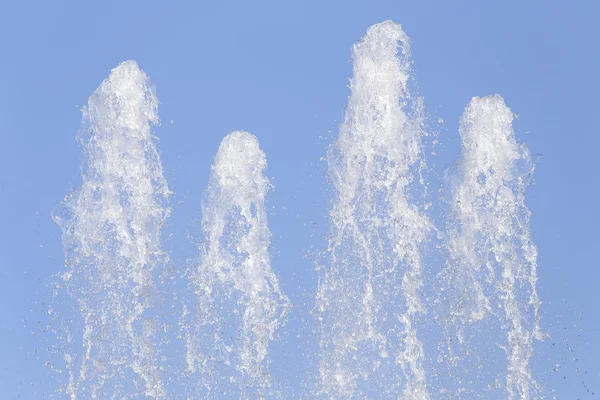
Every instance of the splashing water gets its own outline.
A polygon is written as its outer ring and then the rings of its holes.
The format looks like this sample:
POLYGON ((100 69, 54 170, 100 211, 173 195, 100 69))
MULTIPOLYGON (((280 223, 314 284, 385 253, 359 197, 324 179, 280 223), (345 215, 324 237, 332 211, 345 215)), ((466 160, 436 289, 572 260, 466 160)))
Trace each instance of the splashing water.
MULTIPOLYGON (((468 364, 467 370, 476 370, 472 354, 464 349, 473 345, 469 340, 468 330, 474 325, 493 326, 489 319, 494 317, 508 334, 508 344, 504 348, 508 361, 504 388, 509 398, 529 399, 536 386, 529 367, 533 338, 543 338, 539 328, 539 302, 536 290, 536 248, 531 240, 529 226, 530 213, 525 204, 525 189, 531 178, 535 164, 526 147, 516 142, 512 128, 513 114, 499 95, 482 98, 474 97, 464 111, 460 124, 460 134, 462 141, 461 157, 446 179, 446 189, 451 210, 448 222, 447 265, 441 276, 443 283, 442 294, 449 302, 446 331, 449 336, 458 338, 449 350, 461 353, 455 358, 451 353, 446 356, 458 360, 462 357, 468 364)), ((484 369, 493 369, 494 362, 487 360, 484 369)), ((475 339, 480 341, 485 337, 480 335, 475 339)), ((479 343, 485 348, 490 343, 479 343)))
POLYGON ((321 328, 321 356, 320 371, 322 392, 329 397, 398 397, 406 399, 429 399, 423 365, 424 352, 414 324, 416 314, 426 311, 418 293, 422 284, 420 246, 426 239, 432 226, 418 204, 411 198, 418 172, 423 167, 421 141, 425 132, 422 125, 422 99, 412 99, 408 87, 410 67, 408 38, 398 24, 389 21, 370 27, 365 37, 353 48, 354 69, 347 110, 337 141, 330 150, 328 160, 330 176, 336 191, 334 204, 331 211, 330 266, 321 276, 317 298, 317 307, 321 328))
POLYGON ((71 376, 66 391, 71 398, 123 398, 143 393, 146 398, 160 398, 166 394, 159 374, 153 342, 155 322, 148 313, 152 306, 155 287, 153 272, 163 257, 160 245, 161 226, 168 213, 163 204, 169 193, 151 131, 151 123, 158 123, 157 107, 158 101, 147 77, 132 60, 118 66, 93 94, 84 110, 83 124, 78 138, 84 150, 86 162, 82 175, 82 186, 66 197, 53 213, 53 219, 62 227, 67 269, 62 278, 69 295, 79 306, 84 325, 80 343, 78 334, 68 333, 68 345, 72 350, 64 355, 71 376))
MULTIPOLYGON (((240 130, 225 136, 216 154, 202 204, 202 239, 199 258, 180 281, 171 275, 174 295, 164 318, 178 319, 181 342, 171 342, 171 331, 160 317, 158 298, 169 290, 159 278, 168 275, 160 240, 162 227, 170 211, 166 204, 169 193, 151 127, 158 122, 158 101, 148 78, 132 60, 117 66, 89 99, 78 138, 85 153, 81 187, 68 195, 52 214, 62 230, 67 269, 60 277, 57 290, 74 302, 80 313, 65 321, 64 356, 70 378, 63 392, 72 398, 294 398, 396 398, 419 400, 433 398, 537 398, 540 390, 530 370, 534 338, 543 339, 539 326, 539 301, 536 289, 537 250, 530 237, 530 213, 525 204, 525 189, 531 182, 535 161, 524 144, 517 144, 512 127, 513 115, 499 95, 472 99, 460 120, 461 156, 445 177, 442 192, 447 210, 445 232, 437 231, 445 245, 445 263, 424 261, 435 228, 429 219, 423 145, 425 135, 423 100, 410 94, 411 69, 409 39, 398 24, 389 21, 374 25, 353 48, 353 75, 345 118, 327 159, 333 190, 328 254, 320 270, 316 298, 319 362, 314 368, 318 389, 310 394, 284 394, 276 372, 271 370, 271 345, 292 309, 271 266, 270 241, 265 198, 272 185, 264 174, 268 163, 256 137, 240 130), (442 265, 432 309, 442 341, 435 355, 426 359, 423 339, 427 326, 422 274, 426 265, 442 265), (437 365, 429 365, 425 364, 437 356, 437 365), (166 367, 167 354, 174 362, 166 367)), ((306 388, 311 382, 295 385, 306 388)))
POLYGON ((219 148, 212 167, 212 172, 202 207, 203 220, 202 225, 206 240, 201 257, 201 262, 192 278, 199 303, 197 318, 188 333, 188 368, 192 373, 198 368, 202 376, 206 396, 215 387, 219 388, 213 395, 219 393, 231 397, 255 398, 265 394, 264 389, 270 385, 268 362, 268 348, 290 307, 290 303, 279 287, 278 280, 271 267, 269 251, 270 237, 265 206, 265 197, 270 187, 270 183, 263 173, 267 165, 265 153, 260 149, 256 137, 246 132, 236 131, 224 138, 219 148))

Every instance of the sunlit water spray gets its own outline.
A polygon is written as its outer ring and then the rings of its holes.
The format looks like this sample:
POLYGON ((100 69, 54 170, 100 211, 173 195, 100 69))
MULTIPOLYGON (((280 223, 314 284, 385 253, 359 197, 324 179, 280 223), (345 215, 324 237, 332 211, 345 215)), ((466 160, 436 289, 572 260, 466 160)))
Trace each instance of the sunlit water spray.
POLYGON ((267 164, 265 153, 260 148, 256 137, 246 132, 235 131, 224 138, 216 155, 202 206, 204 240, 200 263, 192 277, 198 303, 188 311, 194 314, 192 325, 187 328, 187 359, 189 372, 199 371, 203 392, 206 396, 257 398, 264 395, 271 382, 269 367, 269 346, 290 308, 290 303, 279 287, 278 280, 271 267, 269 248, 271 235, 267 223, 265 197, 271 186, 264 174, 267 164))
POLYGON ((330 260, 321 277, 317 298, 317 308, 321 332, 321 360, 320 365, 321 391, 329 397, 390 397, 421 400, 429 398, 423 365, 424 355, 423 346, 417 335, 415 317, 426 310, 420 296, 422 264, 420 248, 432 227, 424 213, 422 205, 411 195, 420 184, 418 175, 423 166, 421 141, 424 135, 421 99, 411 97, 409 86, 411 66, 409 55, 409 39, 398 24, 388 21, 369 28, 365 37, 353 48, 353 76, 350 83, 351 95, 338 139, 331 148, 328 157, 329 173, 335 189, 333 208, 330 215, 331 229, 329 248, 330 260))
POLYGON ((424 260, 434 228, 429 218, 423 156, 424 124, 422 99, 410 95, 411 69, 408 38, 399 25, 389 21, 372 26, 353 50, 353 74, 345 119, 328 155, 329 176, 334 189, 328 252, 320 268, 316 302, 319 362, 313 369, 319 387, 312 393, 282 393, 283 386, 310 387, 312 377, 293 377, 303 382, 275 384, 277 374, 271 372, 271 345, 292 307, 272 268, 265 198, 271 186, 265 175, 267 160, 255 136, 237 130, 224 138, 218 150, 202 204, 202 237, 199 256, 176 282, 171 305, 157 305, 157 297, 167 290, 157 278, 167 259, 160 246, 162 225, 169 212, 165 202, 169 194, 151 129, 158 121, 158 101, 147 77, 132 60, 118 66, 89 99, 79 137, 85 153, 81 187, 67 196, 52 215, 63 230, 67 270, 60 276, 58 290, 75 303, 80 315, 66 319, 63 353, 70 379, 63 391, 72 398, 398 398, 416 400, 435 398, 535 398, 540 394, 530 369, 534 338, 544 337, 539 328, 539 301, 536 290, 536 249, 530 237, 529 212, 525 204, 525 188, 530 182, 535 162, 524 145, 516 143, 512 127, 513 115, 499 96, 472 99, 461 119, 462 156, 446 175, 442 190, 448 211, 446 227, 437 231, 446 242, 446 262, 438 278, 432 311, 443 339, 437 350, 430 340, 423 345, 426 312, 422 277, 425 267, 438 271, 443 267, 424 260), (165 320, 179 319, 177 330, 157 318, 166 309, 165 320))
MULTIPOLYGON (((447 175, 444 190, 450 205, 450 213, 447 227, 448 239, 447 244, 448 256, 446 268, 441 275, 443 283, 440 297, 448 302, 447 329, 449 348, 443 356, 456 371, 457 381, 476 389, 482 382, 497 396, 506 396, 510 399, 529 399, 538 391, 532 377, 529 364, 532 353, 533 339, 543 337, 539 329, 539 301, 536 289, 536 248, 531 241, 529 223, 530 213, 525 204, 525 188, 530 183, 535 161, 525 146, 516 142, 512 125, 514 115, 498 95, 482 98, 474 97, 466 108, 460 122, 460 132, 462 147, 460 159, 447 175), (486 340, 496 321, 501 331, 505 331, 508 338, 506 344, 501 346, 507 357, 505 372, 501 372, 502 380, 480 382, 484 377, 476 371, 495 371, 498 361, 494 359, 489 349, 497 346, 486 340), (490 357, 485 360, 476 359, 480 354, 473 348, 490 357), (462 362, 468 364, 461 369, 455 368, 462 362), (505 395, 493 390, 497 388, 505 395)), ((459 384, 454 390, 469 390, 459 384)))
POLYGON ((163 204, 169 193, 151 131, 151 124, 158 122, 158 101, 147 77, 132 60, 118 66, 93 94, 83 112, 83 124, 78 137, 85 154, 81 187, 67 196, 53 213, 53 219, 62 227, 67 269, 62 276, 62 284, 79 308, 83 322, 83 332, 74 331, 80 326, 74 322, 68 328, 65 358, 71 377, 65 392, 72 398, 125 398, 142 395, 148 398, 161 398, 165 393, 157 364, 154 344, 155 322, 148 312, 153 307, 153 294, 156 289, 153 274, 163 257, 160 244, 161 227, 168 211, 163 204))

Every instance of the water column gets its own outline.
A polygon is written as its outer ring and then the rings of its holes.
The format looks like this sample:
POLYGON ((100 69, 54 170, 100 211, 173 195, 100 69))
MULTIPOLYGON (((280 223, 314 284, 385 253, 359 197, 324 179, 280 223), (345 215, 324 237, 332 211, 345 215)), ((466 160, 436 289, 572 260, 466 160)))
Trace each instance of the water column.
POLYGON ((539 328, 539 301, 536 289, 536 248, 531 239, 529 223, 530 213, 525 204, 525 189, 530 181, 535 163, 526 146, 516 142, 512 124, 514 116, 501 97, 497 95, 482 98, 474 97, 464 111, 460 123, 460 134, 462 142, 461 156, 446 178, 445 184, 450 206, 447 230, 448 236, 447 246, 448 256, 446 267, 442 274, 442 298, 449 308, 445 327, 448 344, 443 356, 457 377, 454 381, 464 383, 453 390, 469 390, 468 385, 474 393, 484 394, 484 389, 495 393, 489 395, 523 399, 531 398, 536 387, 529 365, 534 337, 543 338, 539 328), (499 371, 500 380, 493 376, 501 362, 494 355, 494 348, 506 354, 505 371, 499 371), (496 334, 505 332, 504 343, 496 345, 502 338, 496 334), (496 388, 505 393, 499 395, 496 388))
POLYGON ((330 218, 331 230, 327 265, 322 269, 317 297, 317 309, 321 335, 320 392, 328 398, 389 397, 420 400, 429 398, 423 365, 424 351, 416 330, 416 316, 425 310, 420 294, 422 265, 420 249, 432 229, 417 195, 423 188, 418 180, 423 165, 421 141, 426 133, 423 128, 422 99, 410 96, 409 85, 411 69, 409 39, 398 24, 387 21, 369 28, 366 35, 353 48, 353 76, 350 82, 351 95, 337 141, 331 147, 328 156, 329 175, 335 190, 330 218))
POLYGON ((264 174, 267 164, 266 155, 260 148, 256 137, 244 131, 234 131, 224 138, 216 155, 202 205, 202 227, 204 234, 204 243, 201 249, 200 263, 192 277, 198 305, 186 311, 195 316, 190 327, 186 330, 188 371, 200 373, 199 393, 207 397, 258 398, 269 394, 268 389, 272 385, 269 367, 269 347, 291 306, 288 299, 279 287, 278 280, 271 266, 269 248, 271 235, 268 227, 265 197, 271 186, 264 174))
POLYGON ((93 94, 83 112, 83 124, 78 137, 85 154, 81 187, 68 195, 53 213, 53 218, 62 227, 67 269, 60 284, 79 309, 82 320, 78 324, 75 318, 67 322, 65 357, 70 376, 66 391, 71 398, 122 398, 141 395, 147 398, 162 398, 166 393, 159 373, 153 341, 156 325, 151 313, 155 289, 154 272, 163 259, 160 242, 162 224, 169 211, 164 204, 169 192, 150 126, 158 122, 158 100, 146 74, 131 60, 118 66, 93 94))

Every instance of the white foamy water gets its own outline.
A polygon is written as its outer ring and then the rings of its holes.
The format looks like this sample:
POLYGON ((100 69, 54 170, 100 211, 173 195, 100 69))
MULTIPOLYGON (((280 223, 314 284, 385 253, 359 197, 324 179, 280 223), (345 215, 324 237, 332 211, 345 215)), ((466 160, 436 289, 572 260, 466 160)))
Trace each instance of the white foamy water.
POLYGON ((420 298, 422 264, 420 248, 427 238, 431 225, 418 202, 411 195, 419 186, 419 173, 423 166, 421 140, 424 135, 421 99, 411 97, 409 86, 411 68, 409 39, 398 24, 388 21, 370 27, 364 38, 353 47, 353 76, 350 83, 351 92, 344 120, 337 140, 330 149, 328 158, 329 172, 335 191, 330 217, 331 229, 329 248, 330 259, 321 275, 317 297, 317 306, 320 328, 321 359, 319 368, 321 392, 328 398, 382 398, 429 399, 423 361, 425 352, 417 334, 415 317, 426 310, 420 298))
MULTIPOLYGON (((525 196, 536 162, 524 144, 517 143, 512 126, 514 115, 499 95, 472 99, 460 120, 461 154, 442 182, 446 224, 437 231, 446 251, 435 251, 429 237, 436 230, 430 220, 423 145, 425 135, 423 101, 411 94, 410 41, 399 25, 389 21, 372 26, 353 49, 353 73, 345 118, 328 153, 328 170, 333 189, 328 249, 320 267, 314 322, 300 311, 298 326, 283 328, 292 306, 280 287, 269 253, 271 237, 264 200, 272 187, 265 173, 268 161, 255 136, 239 130, 228 134, 219 145, 202 202, 202 240, 186 269, 172 264, 161 248, 161 230, 170 210, 166 204, 169 194, 151 126, 158 123, 158 100, 148 78, 132 60, 119 65, 90 97, 78 138, 84 150, 81 187, 69 194, 51 215, 61 228, 67 266, 57 283, 55 303, 66 298, 76 312, 59 310, 64 342, 61 349, 69 376, 61 392, 74 399, 135 398, 357 398, 446 399, 489 398, 531 399, 543 396, 530 369, 534 339, 543 339, 539 326, 539 301, 536 289, 537 250, 531 239, 525 196), (425 308, 423 274, 440 271, 429 311, 425 308), (273 355, 273 342, 283 333, 288 347, 273 355), (271 371, 271 366, 291 362, 290 371, 271 371), (310 372, 302 363, 310 359, 310 372)), ((181 251, 177 259, 189 257, 181 251)))
POLYGON ((169 194, 150 125, 158 123, 158 100, 146 74, 131 60, 118 66, 93 94, 83 112, 83 124, 78 137, 85 154, 81 187, 68 195, 53 213, 53 219, 62 227, 67 269, 60 285, 66 287, 69 296, 79 308, 82 324, 75 318, 69 322, 65 355, 70 379, 65 391, 72 399, 149 397, 164 398, 165 390, 159 373, 154 346, 155 322, 149 312, 153 305, 153 292, 157 289, 152 275, 163 257, 160 244, 161 227, 168 212, 163 203, 169 194))
POLYGON ((200 263, 192 277, 198 303, 187 311, 194 315, 192 325, 186 329, 188 349, 187 360, 189 372, 199 371, 203 395, 210 397, 233 397, 256 398, 264 396, 271 383, 269 368, 269 346, 290 308, 290 303, 281 289, 271 266, 269 251, 270 237, 265 206, 265 197, 271 186, 264 174, 267 164, 266 155, 260 148, 256 137, 244 131, 234 131, 224 138, 216 155, 202 205, 202 225, 204 237, 200 263))
MULTIPOLYGON (((471 379, 490 388, 499 388, 505 394, 494 394, 514 399, 528 399, 534 397, 537 389, 530 370, 533 339, 543 337, 539 329, 539 301, 536 289, 536 248, 531 239, 529 224, 530 213, 525 204, 525 190, 530 181, 535 163, 525 145, 516 142, 512 124, 514 116, 501 97, 497 95, 482 98, 474 97, 465 110, 460 122, 460 134, 462 142, 461 157, 446 178, 445 191, 451 208, 447 227, 448 239, 447 245, 448 255, 446 267, 441 276, 443 283, 441 296, 449 303, 446 331, 450 342, 455 339, 445 355, 455 370, 457 381, 467 382, 471 379), (486 340, 496 325, 507 334, 507 342, 500 345, 506 354, 506 370, 497 377, 485 377, 475 371, 495 371, 497 361, 492 357, 482 362, 476 360, 473 348, 485 353, 496 346, 486 340)), ((467 390, 459 386, 456 390, 467 390)))

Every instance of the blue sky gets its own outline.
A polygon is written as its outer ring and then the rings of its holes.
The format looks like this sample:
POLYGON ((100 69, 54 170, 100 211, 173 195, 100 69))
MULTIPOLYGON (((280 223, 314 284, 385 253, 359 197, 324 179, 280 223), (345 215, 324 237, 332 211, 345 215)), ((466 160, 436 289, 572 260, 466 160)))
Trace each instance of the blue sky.
MULTIPOLYGON (((443 119, 439 132, 441 145, 431 167, 439 174, 459 154, 458 118, 471 97, 499 93, 519 116, 515 124, 518 139, 543 156, 526 199, 532 214, 532 233, 539 250, 539 292, 542 303, 542 325, 553 337, 537 346, 532 369, 546 389, 560 398, 591 398, 585 387, 600 394, 598 289, 600 262, 596 255, 600 220, 597 152, 600 142, 597 126, 600 58, 596 50, 600 29, 596 20, 600 7, 590 2, 448 2, 418 1, 193 2, 115 1, 95 2, 12 2, 0 4, 0 46, 3 56, 0 65, 0 311, 0 390, 6 398, 42 398, 56 388, 56 378, 45 365, 48 343, 55 343, 51 333, 44 332, 51 278, 64 267, 60 233, 49 212, 79 182, 81 151, 74 138, 82 118, 79 109, 115 65, 134 58, 157 87, 162 125, 156 129, 166 177, 176 195, 172 197, 173 213, 168 229, 173 235, 167 244, 177 264, 194 255, 194 246, 185 237, 199 234, 200 200, 219 141, 230 131, 241 128, 256 135, 266 153, 275 189, 269 196, 273 265, 300 318, 310 308, 316 280, 312 259, 305 256, 313 246, 323 248, 328 207, 322 158, 344 114, 351 72, 350 49, 370 25, 388 19, 399 22, 410 37, 418 88, 433 122, 443 119)), ((315 359, 289 355, 308 370, 315 359)), ((290 332, 303 327, 300 319, 291 322, 290 332)))

